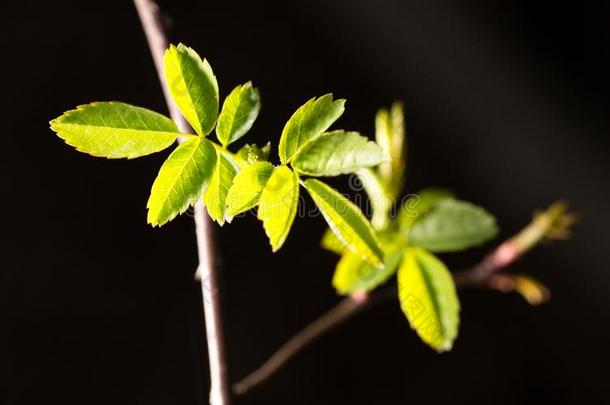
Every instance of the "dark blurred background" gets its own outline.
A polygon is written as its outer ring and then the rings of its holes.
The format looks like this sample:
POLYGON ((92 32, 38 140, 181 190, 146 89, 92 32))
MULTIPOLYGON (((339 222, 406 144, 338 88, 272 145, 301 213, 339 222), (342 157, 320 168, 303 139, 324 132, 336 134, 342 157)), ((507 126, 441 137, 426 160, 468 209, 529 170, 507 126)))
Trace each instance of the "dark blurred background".
MULTIPOLYGON (((162 1, 172 24, 171 40, 185 42, 209 59, 219 79, 222 98, 236 85, 251 79, 262 90, 263 110, 247 140, 277 145, 284 122, 308 98, 331 91, 347 100, 347 111, 336 126, 372 134, 375 110, 399 98, 405 102, 409 139, 409 192, 430 185, 446 186, 495 213, 502 228, 500 238, 508 237, 529 221, 534 210, 546 207, 557 198, 568 199, 583 218, 572 240, 538 248, 513 267, 515 271, 532 274, 552 288, 552 302, 533 309, 518 296, 485 291, 463 291, 461 333, 452 352, 440 356, 421 343, 408 326, 396 303, 384 304, 361 315, 306 350, 264 386, 237 400, 235 404, 404 404, 538 403, 542 401, 601 402, 610 392, 608 383, 610 352, 610 251, 606 231, 610 223, 608 181, 610 3, 580 2, 469 0, 376 1, 352 0, 215 2, 203 1, 162 1)), ((0 404, 205 404, 208 380, 199 285, 192 281, 196 260, 192 219, 185 215, 159 230, 145 224, 145 203, 154 177, 167 152, 133 161, 106 161, 75 152, 48 130, 48 121, 74 106, 96 100, 119 100, 166 112, 153 64, 131 1, 77 1, 41 2, 26 0, 2 5, 3 126, 3 205, 0 284, 0 404)), ((336 257, 319 249, 318 240, 325 227, 322 218, 297 221, 282 251, 272 255, 260 223, 253 216, 216 230, 221 263, 224 310, 231 376, 235 380, 250 372, 295 332, 339 301, 329 283, 336 257)), ((487 249, 443 256, 455 271, 475 262, 487 249)))

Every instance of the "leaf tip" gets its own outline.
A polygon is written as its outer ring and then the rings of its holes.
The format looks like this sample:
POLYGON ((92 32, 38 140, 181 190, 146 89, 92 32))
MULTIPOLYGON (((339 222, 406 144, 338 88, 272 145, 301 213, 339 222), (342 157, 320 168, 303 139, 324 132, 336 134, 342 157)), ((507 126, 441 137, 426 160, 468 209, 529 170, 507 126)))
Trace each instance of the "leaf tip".
POLYGON ((452 350, 453 346, 453 341, 445 341, 440 346, 433 348, 437 351, 436 352, 440 354, 448 352, 452 350))
POLYGON ((159 227, 161 226, 157 220, 153 218, 149 215, 147 218, 147 225, 148 223, 152 228, 159 227))

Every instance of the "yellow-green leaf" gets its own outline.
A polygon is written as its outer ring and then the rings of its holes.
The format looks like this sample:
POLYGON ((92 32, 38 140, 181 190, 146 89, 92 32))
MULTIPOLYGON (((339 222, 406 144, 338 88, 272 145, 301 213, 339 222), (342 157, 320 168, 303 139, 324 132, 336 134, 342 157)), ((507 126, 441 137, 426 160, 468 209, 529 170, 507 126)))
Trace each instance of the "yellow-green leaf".
POLYGON ((259 147, 255 144, 247 144, 240 148, 235 155, 238 165, 239 163, 240 168, 244 168, 256 162, 261 161, 268 160, 270 151, 270 142, 267 142, 263 147, 259 147))
POLYGON ((418 334, 423 341, 439 352, 450 350, 458 333, 460 306, 452 276, 444 264, 434 256, 421 248, 409 247, 406 251, 398 272, 398 281, 400 305, 411 326, 418 334))
POLYGON ((332 229, 328 228, 323 235, 320 242, 321 246, 325 249, 337 254, 341 255, 348 250, 347 246, 336 236, 332 229))
POLYGON ((427 188, 409 196, 400 208, 397 218, 400 227, 400 231, 403 235, 407 235, 414 222, 420 218, 428 216, 433 207, 442 200, 448 199, 453 197, 453 194, 448 190, 437 188, 427 188))
POLYGON ((365 260, 377 267, 383 266, 384 256, 378 240, 372 227, 359 208, 336 191, 321 181, 314 179, 309 179, 304 182, 305 189, 306 188, 332 230, 337 236, 350 250, 359 255, 365 260))
POLYGON ((309 100, 295 112, 285 125, 279 143, 279 153, 280 159, 283 164, 289 163, 293 157, 299 150, 303 146, 312 139, 318 136, 328 129, 343 113, 345 100, 341 99, 333 101, 332 94, 327 94, 318 98, 313 98, 309 100))
POLYGON ((216 160, 216 151, 212 143, 201 137, 197 137, 189 140, 180 145, 174 150, 163 164, 153 185, 147 205, 148 211, 148 222, 153 225, 162 225, 171 220, 177 215, 183 212, 191 205, 195 203, 205 189, 213 173, 216 160))
POLYGON ((196 132, 201 135, 206 135, 213 129, 217 119, 219 99, 217 81, 209 64, 206 60, 202 60, 194 50, 180 43, 177 47, 173 45, 165 52, 164 61, 166 82, 173 97, 181 112, 196 132))
POLYGON ((158 113, 142 108, 119 102, 97 102, 80 106, 74 110, 68 111, 50 123, 53 130, 68 144, 74 147, 79 151, 100 157, 115 158, 134 158, 160 151, 170 146, 180 134, 176 126, 172 120, 158 113))
POLYGON ((333 278, 332 283, 338 294, 343 295, 349 295, 360 292, 368 292, 385 283, 395 272, 402 257, 402 248, 398 248, 394 246, 386 250, 385 262, 382 268, 378 268, 363 260, 360 256, 349 251, 345 252, 337 264, 333 278))
POLYGON ((233 216, 226 217, 226 197, 236 175, 238 170, 236 163, 227 154, 220 150, 216 150, 217 155, 215 168, 208 186, 204 194, 204 203, 211 218, 223 226, 225 219, 229 219, 233 216))
POLYGON ((222 145, 227 145, 239 139, 249 131, 257 117, 261 107, 259 91, 253 87, 251 81, 235 88, 224 101, 221 112, 219 116, 216 131, 218 138, 222 145))
POLYGON ((388 162, 384 163, 379 166, 379 173, 387 187, 394 197, 397 197, 401 186, 406 163, 404 114, 403 113, 403 105, 399 102, 394 102, 390 110, 382 109, 377 113, 375 122, 376 128, 376 141, 391 158, 388 162))
POLYGON ((260 196, 269 178, 274 170, 273 164, 266 162, 256 162, 244 168, 236 175, 226 198, 227 214, 233 217, 241 213, 253 208, 258 204, 260 196))
POLYGON ((300 149, 293 159, 292 165, 298 173, 314 176, 334 176, 356 172, 360 169, 377 165, 389 159, 384 153, 380 146, 356 132, 348 132, 339 130, 325 133, 310 141, 300 149))
POLYGON ((420 246, 434 252, 446 252, 457 251, 479 245, 492 238, 497 234, 497 226, 494 217, 482 208, 466 202, 452 199, 445 199, 435 204, 429 215, 419 218, 412 226, 408 234, 408 239, 410 243, 420 246))
POLYGON ((299 178, 297 174, 285 166, 280 166, 275 168, 266 183, 259 200, 258 217, 263 223, 264 228, 274 252, 280 249, 287 237, 296 214, 298 206, 299 196, 299 178))
POLYGON ((395 204, 395 200, 392 194, 388 193, 382 181, 374 170, 368 168, 360 170, 356 173, 361 184, 367 194, 370 206, 372 209, 371 223, 376 230, 380 230, 384 229, 388 226, 390 219, 389 215, 392 208, 395 204))

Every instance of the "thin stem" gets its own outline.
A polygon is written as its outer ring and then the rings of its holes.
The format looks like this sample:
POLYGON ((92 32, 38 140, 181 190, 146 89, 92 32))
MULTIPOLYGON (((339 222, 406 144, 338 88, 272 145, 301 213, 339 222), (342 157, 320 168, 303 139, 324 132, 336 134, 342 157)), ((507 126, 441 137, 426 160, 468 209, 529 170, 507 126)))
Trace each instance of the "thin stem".
MULTIPOLYGON (((230 401, 230 390, 225 355, 219 293, 216 267, 213 259, 214 243, 210 220, 205 213, 204 205, 199 201, 194 208, 195 225, 199 263, 197 271, 198 277, 201 281, 210 371, 211 386, 210 393, 210 404, 215 405, 228 405, 230 401)), ((158 5, 152 0, 134 0, 135 5, 151 52, 171 117, 175 122, 181 132, 187 134, 192 132, 191 127, 180 112, 171 95, 164 78, 163 55, 169 45, 158 5)))
MULTIPOLYGON (((492 282, 498 271, 502 270, 512 264, 526 252, 545 238, 549 238, 566 231, 574 221, 574 215, 566 214, 567 206, 562 203, 555 203, 546 212, 536 215, 533 221, 529 224, 519 233, 498 246, 479 263, 470 269, 453 275, 456 286, 460 289, 467 287, 482 287, 494 289, 506 292, 507 283, 502 284, 500 289, 498 283, 492 282)), ((380 303, 398 299, 398 291, 396 286, 391 286, 371 294, 360 294, 345 298, 329 311, 303 329, 291 338, 265 362, 252 373, 233 385, 233 392, 237 395, 243 394, 266 381, 284 365, 317 339, 359 313, 380 303)))
POLYGON ((235 394, 243 394, 251 388, 261 383, 281 367, 290 357, 299 352, 306 346, 341 323, 346 321, 364 307, 357 299, 350 297, 343 300, 336 306, 319 318, 307 326, 300 332, 288 341, 259 368, 232 387, 235 394))

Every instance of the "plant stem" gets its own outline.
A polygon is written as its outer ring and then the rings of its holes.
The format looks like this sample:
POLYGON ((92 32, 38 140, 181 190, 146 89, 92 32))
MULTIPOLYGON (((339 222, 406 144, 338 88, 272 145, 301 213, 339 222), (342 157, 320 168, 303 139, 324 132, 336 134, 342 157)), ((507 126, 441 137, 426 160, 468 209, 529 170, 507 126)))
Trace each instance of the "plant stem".
MULTIPOLYGON (((318 338, 329 332, 355 315, 380 303, 394 299, 398 299, 398 290, 395 285, 370 294, 364 293, 345 298, 333 308, 292 337, 266 361, 252 373, 233 385, 233 392, 237 395, 243 394, 266 381, 285 364, 318 338)), ((553 204, 545 213, 536 215, 530 224, 516 235, 499 245, 479 263, 471 268, 453 275, 457 287, 461 289, 465 287, 482 287, 494 289, 498 289, 492 281, 497 272, 512 264, 526 252, 545 238, 551 237, 562 227, 568 228, 574 222, 574 216, 566 213, 568 207, 562 202, 553 204)), ((507 292, 505 285, 500 291, 507 292)))
POLYGON ((289 359, 319 337, 353 316, 365 307, 359 302, 361 301, 351 297, 347 297, 329 311, 311 323, 296 335, 289 340, 261 366, 245 378, 234 385, 233 388, 234 393, 238 395, 246 392, 253 387, 261 383, 273 374, 289 359))
MULTIPOLYGON (((210 371, 211 386, 209 399, 211 405, 228 405, 230 401, 230 393, 224 346, 220 304, 220 296, 218 292, 217 273, 213 257, 214 243, 210 220, 206 214, 203 204, 200 199, 194 206, 194 215, 199 265, 197 271, 198 277, 201 281, 210 371)), ((158 5, 152 0, 133 0, 135 4, 156 68, 170 115, 182 133, 192 133, 192 129, 179 110, 172 97, 168 88, 164 77, 163 56, 169 45, 158 5)))

